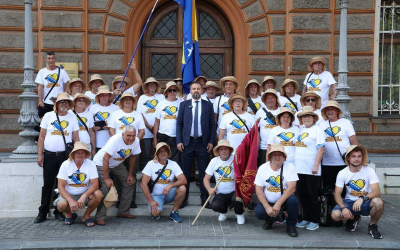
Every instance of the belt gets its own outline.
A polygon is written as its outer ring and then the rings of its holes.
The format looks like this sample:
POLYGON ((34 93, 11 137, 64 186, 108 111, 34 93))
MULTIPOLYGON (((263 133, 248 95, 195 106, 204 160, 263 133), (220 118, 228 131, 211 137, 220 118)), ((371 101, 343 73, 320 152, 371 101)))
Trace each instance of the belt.
POLYGON ((46 150, 44 150, 44 153, 48 155, 58 156, 66 154, 65 153, 65 151, 57 152, 53 152, 46 150))
POLYGON ((196 140, 197 139, 202 139, 202 135, 201 137, 196 137, 196 138, 191 136, 190 139, 196 140))

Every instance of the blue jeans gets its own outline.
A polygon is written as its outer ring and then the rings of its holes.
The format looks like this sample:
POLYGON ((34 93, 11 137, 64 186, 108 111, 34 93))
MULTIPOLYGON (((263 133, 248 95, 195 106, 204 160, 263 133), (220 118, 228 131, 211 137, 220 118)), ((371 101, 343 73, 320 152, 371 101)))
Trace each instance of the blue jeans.
MULTIPOLYGON (((285 205, 288 216, 286 219, 286 222, 287 226, 295 226, 297 222, 297 218, 299 210, 299 201, 297 197, 293 195, 286 200, 285 205)), ((255 217, 260 220, 269 220, 270 216, 266 213, 266 211, 261 202, 258 202, 258 203, 255 209, 255 217)), ((269 204, 272 206, 275 204, 269 204)))
MULTIPOLYGON (((357 215, 368 216, 370 215, 370 200, 369 200, 365 202, 361 205, 361 210, 358 212, 353 211, 353 204, 357 201, 354 201, 350 199, 344 199, 344 205, 350 210, 353 215, 357 215)), ((332 210, 341 210, 337 204, 332 210)))
MULTIPOLYGON (((163 210, 163 205, 169 203, 174 202, 174 201, 176 194, 176 188, 177 187, 173 188, 169 191, 168 196, 163 195, 165 194, 157 195, 151 195, 154 201, 158 202, 159 206, 158 205, 158 210, 161 211, 163 210)), ((151 208, 149 203, 148 206, 149 210, 151 213, 151 208)))

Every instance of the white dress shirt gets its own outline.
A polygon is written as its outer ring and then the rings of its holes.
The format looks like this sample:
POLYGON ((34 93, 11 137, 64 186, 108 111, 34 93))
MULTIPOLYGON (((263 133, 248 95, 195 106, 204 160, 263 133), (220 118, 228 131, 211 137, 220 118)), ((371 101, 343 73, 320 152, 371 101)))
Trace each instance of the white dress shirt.
POLYGON ((192 109, 192 119, 191 132, 190 136, 193 137, 194 137, 194 129, 195 115, 196 105, 200 105, 199 106, 198 109, 198 116, 199 114, 198 121, 198 137, 200 137, 202 136, 201 121, 201 113, 202 107, 201 103, 202 99, 201 98, 197 101, 199 102, 196 104, 196 101, 193 99, 191 99, 192 105, 191 103, 192 109))

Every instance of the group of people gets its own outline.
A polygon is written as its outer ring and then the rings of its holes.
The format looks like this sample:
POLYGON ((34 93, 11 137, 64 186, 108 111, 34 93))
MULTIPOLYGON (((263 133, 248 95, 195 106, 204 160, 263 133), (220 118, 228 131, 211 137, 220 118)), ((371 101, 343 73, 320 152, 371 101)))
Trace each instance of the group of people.
POLYGON ((131 86, 130 79, 119 76, 114 79, 111 92, 99 74, 92 75, 87 85, 79 78, 70 81, 64 70, 55 66, 55 54, 49 51, 46 57, 47 67, 39 71, 36 80, 39 92, 38 110, 41 120, 38 144, 38 164, 43 167, 43 184, 41 204, 35 222, 39 223, 45 220, 52 200, 53 188, 57 184, 59 195, 54 201, 56 218, 71 224, 77 219, 76 210, 88 207, 82 219, 86 226, 105 225, 107 209, 103 201, 112 186, 116 186, 120 194, 117 217, 134 218, 128 210, 135 207, 136 177, 140 165, 139 154, 143 160, 141 186, 153 219, 160 219, 164 204, 174 202, 170 217, 176 222, 182 222, 178 210, 187 206, 191 176, 194 166, 198 168, 201 204, 219 213, 219 221, 226 221, 229 208, 233 205, 238 224, 245 224, 244 210, 237 202, 235 194, 235 176, 232 164, 236 150, 254 125, 258 124, 259 134, 258 169, 254 184, 258 202, 255 208, 255 217, 265 221, 263 229, 270 230, 274 221, 286 221, 287 233, 294 238, 298 235, 296 228, 319 229, 319 190, 321 181, 323 187, 334 191, 336 206, 331 213, 334 221, 347 221, 346 230, 354 231, 362 215, 372 214, 368 229, 374 238, 382 238, 377 229, 377 223, 383 212, 377 176, 367 165, 367 153, 365 147, 359 146, 351 121, 341 118, 342 112, 336 100, 336 82, 331 73, 325 70, 326 61, 320 57, 312 58, 308 63, 310 72, 305 79, 302 95, 297 95, 299 85, 295 80, 287 79, 280 85, 280 92, 276 91, 278 83, 273 77, 267 75, 261 85, 255 78, 247 82, 244 95, 238 93, 239 83, 233 75, 221 79, 219 84, 200 76, 191 83, 189 95, 183 93, 182 79, 178 78, 167 83, 165 90, 161 94, 161 84, 152 76, 143 83, 134 63, 130 66, 137 82, 131 86), (216 189, 211 186, 212 177, 221 182, 216 189), (89 215, 97 208, 95 222, 89 215), (212 203, 206 203, 208 196, 214 196, 212 203))

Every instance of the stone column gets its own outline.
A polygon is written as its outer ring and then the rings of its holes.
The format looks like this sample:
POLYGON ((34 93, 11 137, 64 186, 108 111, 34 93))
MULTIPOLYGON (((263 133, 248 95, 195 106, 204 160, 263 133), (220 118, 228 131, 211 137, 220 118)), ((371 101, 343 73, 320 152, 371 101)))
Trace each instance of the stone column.
POLYGON ((349 108, 349 103, 351 100, 347 93, 350 88, 347 83, 347 72, 348 74, 347 67, 347 16, 348 0, 341 0, 341 8, 340 31, 340 37, 339 58, 338 81, 337 89, 338 93, 335 100, 339 103, 340 108, 343 113, 342 117, 347 119, 351 121, 351 116, 349 108))
POLYGON ((40 134, 34 130, 35 126, 40 123, 37 110, 37 102, 38 96, 34 91, 37 87, 34 81, 33 45, 32 20, 32 0, 25 0, 25 47, 24 78, 24 82, 21 84, 24 89, 23 93, 18 97, 22 99, 22 105, 18 122, 24 129, 19 135, 20 136, 25 139, 25 142, 17 148, 9 158, 12 161, 36 161, 37 157, 37 146, 34 140, 40 134))

